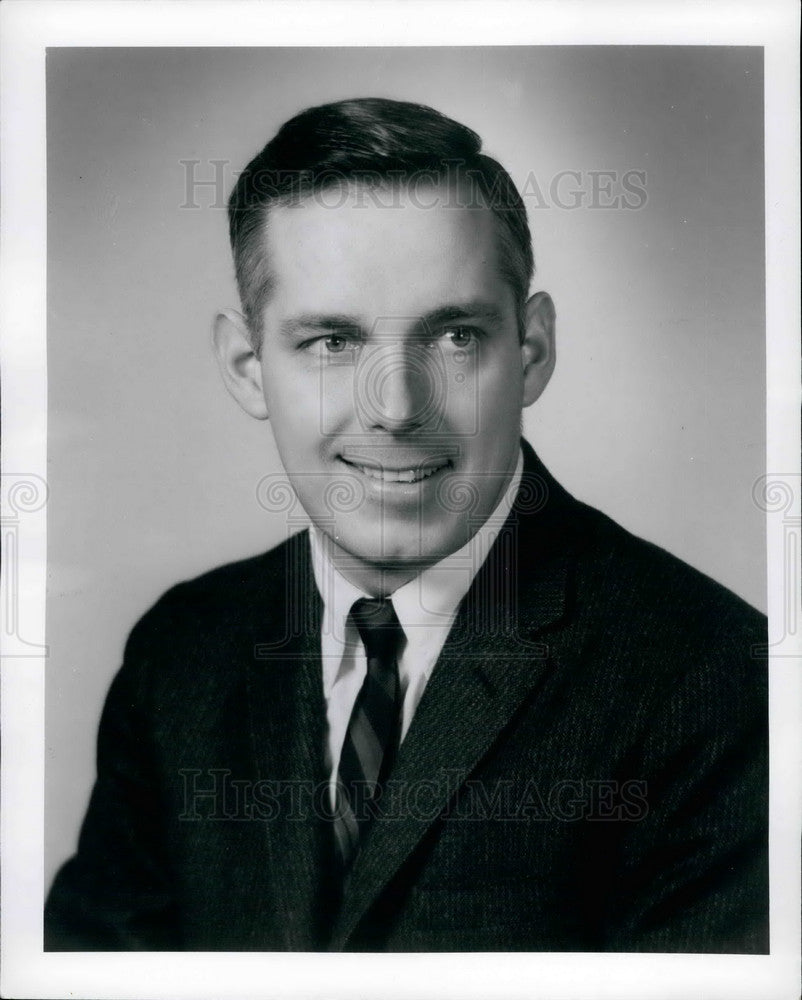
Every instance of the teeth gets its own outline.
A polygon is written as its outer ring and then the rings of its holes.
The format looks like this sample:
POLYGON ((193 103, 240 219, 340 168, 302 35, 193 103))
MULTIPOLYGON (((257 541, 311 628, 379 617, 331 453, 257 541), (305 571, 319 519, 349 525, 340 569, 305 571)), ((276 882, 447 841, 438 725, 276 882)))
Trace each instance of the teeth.
POLYGON ((381 470, 374 467, 370 467, 355 465, 359 470, 368 477, 375 480, 386 482, 414 483, 429 477, 435 472, 444 467, 447 463, 443 463, 442 465, 430 467, 424 470, 417 470, 413 469, 396 471, 392 470, 381 470))

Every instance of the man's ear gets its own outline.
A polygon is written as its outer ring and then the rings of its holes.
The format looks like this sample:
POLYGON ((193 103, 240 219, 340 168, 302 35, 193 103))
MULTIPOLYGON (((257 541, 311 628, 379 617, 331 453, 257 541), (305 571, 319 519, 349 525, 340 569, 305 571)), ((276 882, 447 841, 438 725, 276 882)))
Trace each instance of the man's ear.
POLYGON ((554 305, 550 296, 545 292, 538 292, 529 299, 526 305, 524 338, 521 347, 524 376, 524 390, 523 407, 529 407, 540 397, 551 377, 556 363, 556 352, 555 337, 556 315, 554 305))
POLYGON ((241 314, 233 310, 224 310, 216 316, 213 329, 213 343, 219 368, 225 386, 246 413, 260 420, 267 419, 269 415, 266 401, 264 396, 261 363, 252 345, 246 321, 241 314))

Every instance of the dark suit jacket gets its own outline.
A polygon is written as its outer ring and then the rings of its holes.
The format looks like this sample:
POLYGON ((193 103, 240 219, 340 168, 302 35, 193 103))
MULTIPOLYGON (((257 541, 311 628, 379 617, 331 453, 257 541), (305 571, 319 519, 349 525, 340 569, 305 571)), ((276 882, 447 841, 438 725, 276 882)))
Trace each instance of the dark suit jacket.
POLYGON ((755 952, 767 951, 767 725, 764 618, 730 592, 567 495, 527 447, 524 480, 514 509, 464 602, 400 751, 378 815, 345 888, 335 878, 323 759, 325 714, 319 656, 320 603, 313 581, 305 533, 256 558, 221 568, 169 591, 134 628, 105 707, 99 731, 98 774, 76 856, 60 870, 47 901, 45 929, 47 949, 680 951, 755 952))

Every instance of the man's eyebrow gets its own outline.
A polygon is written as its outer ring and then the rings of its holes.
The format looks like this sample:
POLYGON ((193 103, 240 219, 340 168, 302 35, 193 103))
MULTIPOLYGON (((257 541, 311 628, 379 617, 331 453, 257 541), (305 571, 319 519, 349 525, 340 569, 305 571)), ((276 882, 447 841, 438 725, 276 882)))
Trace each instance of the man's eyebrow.
POLYGON ((289 318, 283 321, 280 326, 280 331, 283 336, 290 337, 302 331, 334 332, 346 329, 350 330, 361 329, 361 321, 356 317, 344 314, 303 314, 298 316, 289 318))
POLYGON ((470 301, 470 302, 450 304, 438 308, 422 316, 419 323, 430 329, 439 327, 446 323, 469 319, 478 319, 495 323, 502 323, 503 315, 500 309, 492 303, 480 301, 470 301))

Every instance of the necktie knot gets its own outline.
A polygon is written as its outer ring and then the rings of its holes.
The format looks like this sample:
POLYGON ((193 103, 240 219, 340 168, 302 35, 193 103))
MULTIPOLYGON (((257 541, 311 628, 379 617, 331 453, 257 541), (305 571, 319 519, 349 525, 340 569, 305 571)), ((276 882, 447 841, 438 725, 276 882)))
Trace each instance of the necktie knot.
POLYGON ((368 660, 376 658, 385 659, 397 656, 404 636, 403 630, 390 599, 375 599, 363 598, 356 601, 351 608, 351 615, 363 642, 368 660))

